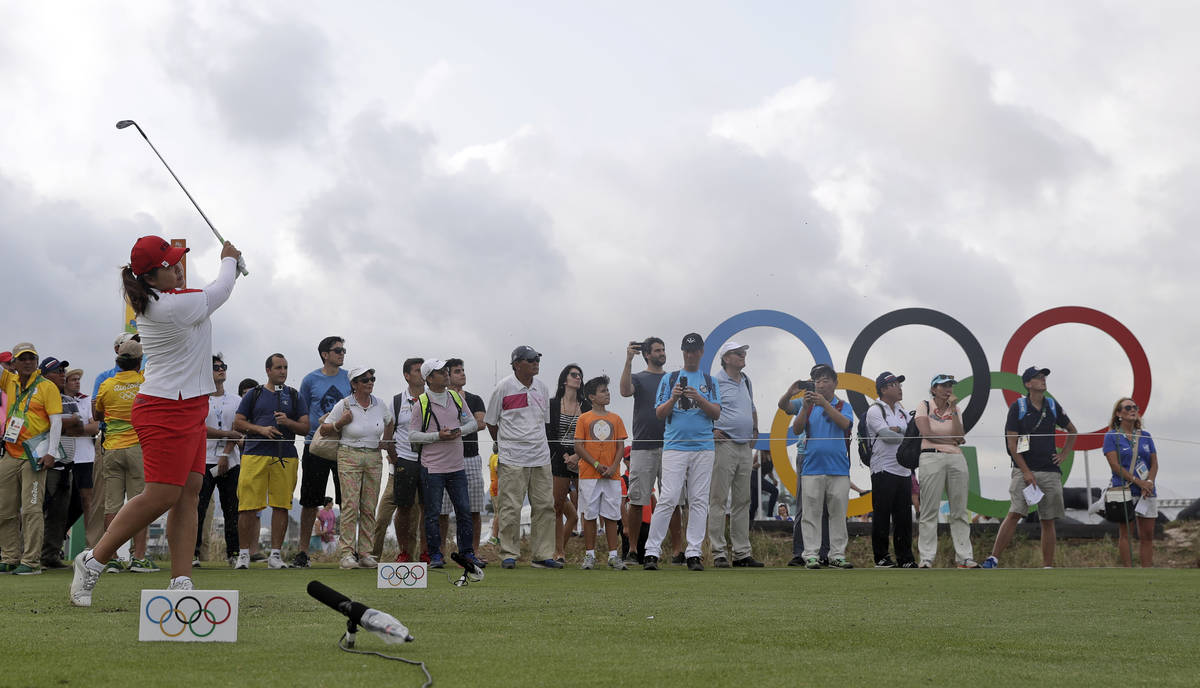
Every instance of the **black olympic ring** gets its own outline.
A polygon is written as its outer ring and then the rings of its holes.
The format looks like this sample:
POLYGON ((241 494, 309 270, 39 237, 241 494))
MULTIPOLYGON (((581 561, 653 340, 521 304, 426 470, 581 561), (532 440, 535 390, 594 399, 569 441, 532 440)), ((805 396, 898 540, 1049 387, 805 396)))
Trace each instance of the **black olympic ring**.
MULTIPOLYGON (((991 372, 984 350, 972 332, 957 320, 946 314, 927 308, 905 308, 886 313, 863 328, 850 348, 845 367, 846 372, 861 375, 866 355, 871 347, 885 334, 894 329, 908 325, 924 325, 938 330, 947 335, 961 347, 968 359, 972 374, 973 390, 981 390, 978 394, 972 393, 963 415, 964 433, 969 432, 982 416, 990 395, 991 383, 991 372)), ((847 390, 847 396, 857 415, 862 418, 870 406, 864 394, 847 390)))
POLYGON ((392 585, 400 584, 407 585, 412 585, 425 576, 425 567, 414 564, 397 564, 380 566, 380 577, 392 585))
POLYGON ((153 623, 157 624, 164 635, 171 637, 178 637, 186 630, 190 630, 195 637, 205 637, 212 634, 217 626, 226 622, 232 614, 232 607, 228 600, 220 595, 209 598, 202 606, 198 598, 190 595, 182 597, 174 604, 168 597, 157 595, 147 601, 145 609, 146 617, 153 623), (226 615, 218 620, 209 607, 214 600, 218 600, 226 604, 226 615), (169 606, 157 618, 150 612, 151 604, 157 600, 163 600, 169 606), (202 618, 212 625, 205 633, 198 632, 193 624, 202 618), (171 617, 180 624, 179 630, 175 632, 168 631, 166 625, 171 617), (189 601, 194 602, 196 609, 186 615, 182 609, 183 602, 189 601))

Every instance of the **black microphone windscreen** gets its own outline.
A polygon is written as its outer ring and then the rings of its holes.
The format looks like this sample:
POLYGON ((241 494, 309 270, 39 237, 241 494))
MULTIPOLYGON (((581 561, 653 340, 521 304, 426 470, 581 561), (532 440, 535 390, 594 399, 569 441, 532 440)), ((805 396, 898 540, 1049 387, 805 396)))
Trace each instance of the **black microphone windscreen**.
POLYGON ((364 604, 357 602, 350 602, 348 611, 346 612, 351 621, 358 625, 361 625, 362 615, 369 609, 364 604))
POLYGON ((350 599, 316 580, 312 580, 307 587, 307 591, 309 595, 333 609, 344 613, 341 605, 347 605, 351 603, 350 599))

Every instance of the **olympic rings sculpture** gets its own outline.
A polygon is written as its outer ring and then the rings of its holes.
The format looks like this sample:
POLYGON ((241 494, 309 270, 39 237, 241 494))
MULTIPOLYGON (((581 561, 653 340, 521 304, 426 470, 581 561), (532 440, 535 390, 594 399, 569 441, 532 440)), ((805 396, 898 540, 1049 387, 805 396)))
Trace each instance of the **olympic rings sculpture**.
POLYGON ((388 564, 379 566, 379 574, 382 579, 393 586, 412 586, 425 576, 425 567, 414 564, 388 564))
POLYGON ((162 633, 168 637, 178 637, 188 630, 196 637, 205 637, 212 634, 218 626, 226 622, 231 617, 232 607, 229 601, 221 596, 213 596, 202 604, 198 598, 190 595, 182 597, 175 603, 165 596, 157 595, 147 600, 144 612, 149 621, 158 625, 162 633), (210 607, 215 601, 225 605, 224 614, 219 620, 210 607), (155 605, 155 601, 161 601, 160 605, 155 605))
MULTIPOLYGON (((862 375, 862 365, 872 345, 891 330, 910 325, 921 325, 933 328, 947 335, 962 348, 971 369, 971 375, 958 382, 953 392, 959 399, 970 398, 963 412, 964 431, 969 432, 976 425, 986 409, 991 389, 1001 388, 1007 403, 1011 404, 1025 392, 1017 370, 1023 350, 1036 335, 1055 325, 1071 323, 1092 326, 1113 338, 1125 353, 1134 374, 1132 397, 1144 414, 1149 404, 1151 388, 1151 370, 1145 351, 1133 333, 1115 318, 1094 309, 1075 306, 1063 306, 1038 313, 1019 326, 1004 348, 999 371, 992 371, 983 348, 968 327, 947 314, 927 308, 904 308, 886 313, 868 324, 856 337, 851 345, 843 371, 839 372, 838 388, 846 391, 848 399, 858 416, 865 413, 874 394, 874 380, 862 375)), ((813 328, 794 316, 775 310, 751 310, 732 316, 715 327, 708 335, 700 370, 711 370, 717 349, 737 332, 753 327, 770 327, 793 334, 805 345, 815 361, 835 367, 827 346, 813 328)), ((770 451, 776 469, 785 485, 795 485, 795 472, 786 454, 786 447, 796 441, 785 413, 778 411, 769 433, 760 433, 754 448, 770 451)), ((985 499, 979 491, 979 473, 975 448, 963 446, 970 473, 968 508, 985 515, 1002 518, 1007 512, 1010 501, 985 499)), ((1105 428, 1079 435, 1074 449, 1085 450, 1101 448, 1105 428)), ((848 516, 860 515, 871 511, 870 495, 850 500, 848 516)), ((1070 457, 1062 465, 1064 481, 1069 474, 1071 461, 1070 457)))

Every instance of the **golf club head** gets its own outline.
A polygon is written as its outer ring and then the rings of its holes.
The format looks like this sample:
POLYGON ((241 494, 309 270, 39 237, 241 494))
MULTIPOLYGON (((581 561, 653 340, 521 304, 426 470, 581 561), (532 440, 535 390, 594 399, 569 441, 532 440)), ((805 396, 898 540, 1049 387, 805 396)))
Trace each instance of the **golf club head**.
POLYGON ((478 582, 483 580, 484 576, 484 571, 480 568, 468 560, 458 552, 453 552, 451 555, 452 560, 463 568, 468 578, 473 582, 478 582))
POLYGON ((133 120, 121 120, 116 123, 116 129, 122 129, 126 128, 130 126, 137 126, 133 120))

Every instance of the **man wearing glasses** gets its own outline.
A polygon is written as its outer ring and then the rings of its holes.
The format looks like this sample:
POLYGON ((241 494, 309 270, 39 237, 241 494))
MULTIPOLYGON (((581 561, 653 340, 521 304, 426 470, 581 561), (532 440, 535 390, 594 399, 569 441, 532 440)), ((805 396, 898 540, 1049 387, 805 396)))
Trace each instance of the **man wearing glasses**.
POLYGON ((1028 393, 1010 406, 1005 427, 1007 448, 1013 464, 1012 479, 1010 486, 1011 507, 999 529, 991 555, 984 561, 983 568, 998 568, 1000 556, 1011 541, 1019 520, 1028 515, 1032 500, 1027 500, 1025 490, 1033 485, 1043 494, 1036 503, 1041 527, 1041 540, 1044 568, 1053 568, 1056 540, 1055 520, 1065 515, 1060 463, 1072 452, 1077 438, 1076 429, 1060 404, 1046 394, 1046 377, 1051 370, 1032 366, 1023 371, 1022 380, 1028 393), (1068 434, 1063 450, 1055 447, 1055 426, 1065 429, 1068 434))
POLYGON ((758 416, 752 395, 751 383, 744 371, 749 346, 730 341, 721 346, 717 355, 722 368, 713 376, 718 384, 720 397, 720 415, 714 424, 715 454, 709 494, 708 533, 715 567, 726 568, 731 565, 731 558, 726 556, 725 517, 725 503, 730 500, 729 531, 728 543, 732 557, 732 567, 763 567, 762 563, 752 558, 749 534, 754 444, 757 439, 758 416))
POLYGON ((310 453, 309 446, 321 418, 331 410, 336 403, 351 394, 349 377, 343 367, 346 351, 343 338, 336 336, 327 336, 318 343, 318 353, 323 365, 305 376, 300 387, 300 395, 307 404, 309 415, 309 429, 305 437, 302 459, 302 472, 300 494, 301 515, 300 522, 300 549, 293 561, 293 566, 304 568, 309 566, 309 543, 318 509, 323 504, 329 479, 332 474, 336 502, 340 505, 342 500, 336 461, 327 460, 310 453))
POLYGON ((238 406, 233 429, 247 435, 238 484, 239 524, 240 547, 235 569, 249 568, 249 543, 258 537, 259 523, 258 512, 269 505, 272 509, 271 534, 271 550, 267 560, 270 569, 289 568, 282 560, 280 551, 289 521, 288 515, 297 478, 298 460, 295 444, 296 434, 305 432, 310 427, 307 401, 293 388, 285 385, 289 365, 283 354, 275 353, 268 357, 265 364, 267 383, 248 391, 238 406))
POLYGON ((513 374, 499 381, 486 406, 485 422, 493 439, 499 443, 498 492, 502 568, 515 568, 520 554, 520 517, 523 500, 528 497, 531 509, 532 567, 561 569, 564 565, 554 559, 554 512, 553 483, 546 426, 550 421, 549 395, 545 384, 535 378, 539 371, 541 354, 529 346, 519 346, 510 353, 513 374))

